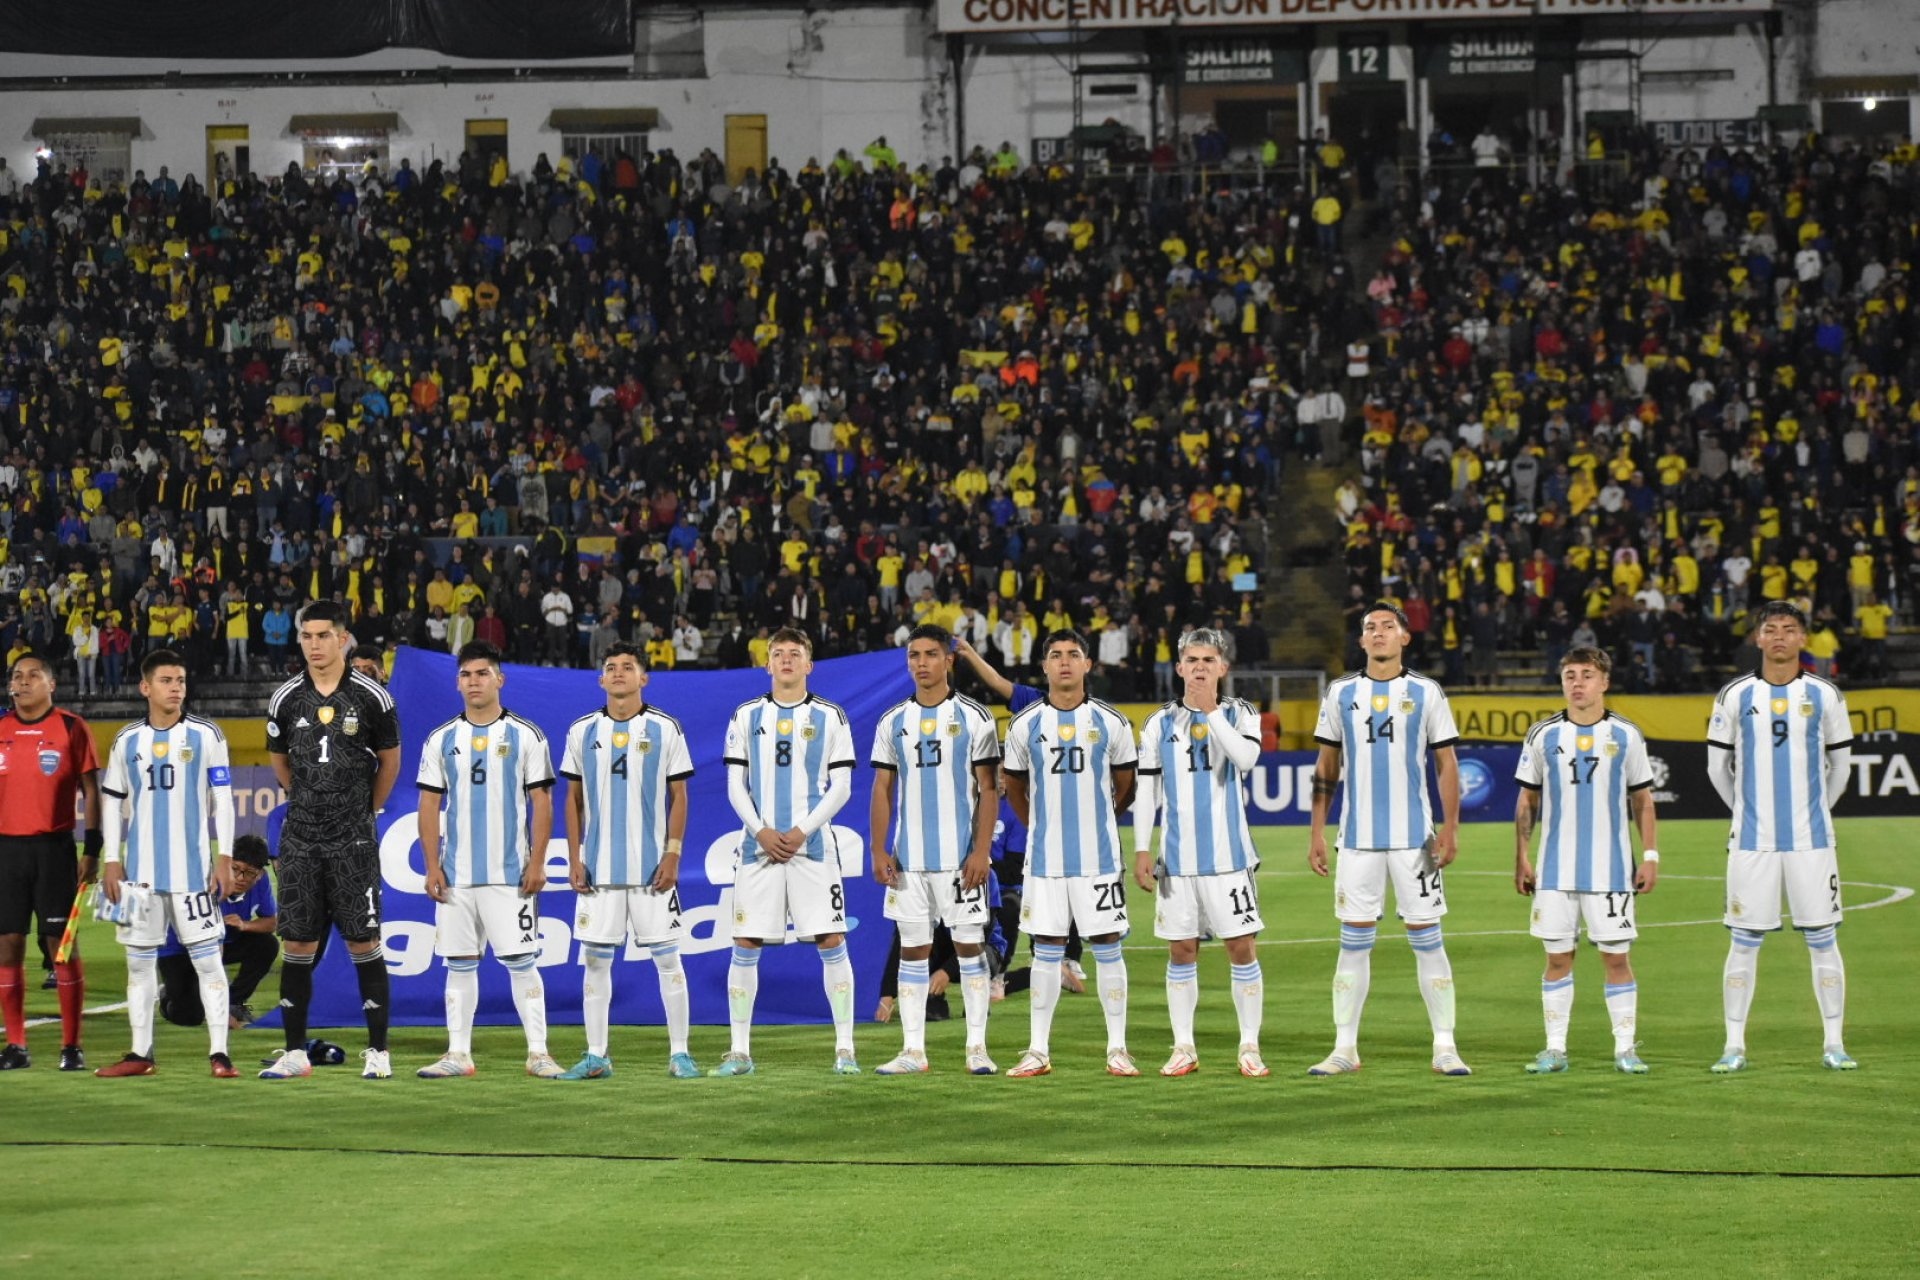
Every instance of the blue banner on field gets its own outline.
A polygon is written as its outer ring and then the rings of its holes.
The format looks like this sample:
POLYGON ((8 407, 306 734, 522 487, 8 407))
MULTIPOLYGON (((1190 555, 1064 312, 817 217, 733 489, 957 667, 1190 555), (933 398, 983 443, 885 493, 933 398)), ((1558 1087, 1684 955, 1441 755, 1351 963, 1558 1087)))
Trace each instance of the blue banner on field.
MULTIPOLYGON (((1263 753, 1248 784, 1248 816, 1253 825, 1309 825, 1311 820, 1311 781, 1318 756, 1316 751, 1281 751, 1263 753)), ((1516 745, 1458 748, 1462 822, 1512 821, 1519 792, 1513 777, 1520 751, 1516 745)), ((1430 766, 1429 783, 1438 812, 1437 786, 1430 766)), ((1338 823, 1342 801, 1336 796, 1332 819, 1338 823)))
MULTIPOLYGON (((681 944, 695 1023, 726 1023, 726 973, 731 945, 731 887, 741 827, 730 804, 721 756, 726 723, 738 704, 768 692, 770 676, 763 670, 655 672, 644 694, 647 702, 678 718, 685 730, 695 769, 679 885, 687 934, 681 944)), ((421 744, 432 729, 461 712, 453 657, 404 647, 398 651, 390 687, 401 716, 403 755, 401 776, 379 821, 384 888, 384 940, 392 983, 392 1020, 397 1026, 443 1024, 445 964, 433 954, 435 904, 424 894, 424 868, 418 841, 418 792, 414 784, 421 744)), ((846 892, 849 946, 863 1006, 875 995, 892 933, 882 914, 883 892, 868 872, 866 816, 873 771, 865 765, 880 714, 913 692, 902 655, 896 651, 820 661, 809 680, 812 693, 842 705, 850 719, 858 761, 852 796, 836 818, 846 892)), ((567 885, 563 816, 567 781, 561 778, 554 792, 555 832, 548 851, 548 887, 540 896, 540 960, 551 1024, 580 1023, 582 966, 573 934, 578 899, 567 885)), ((558 770, 569 724, 605 703, 596 672, 508 665, 502 702, 543 729, 558 770)), ((817 1023, 829 1020, 817 956, 809 946, 768 950, 762 962, 755 1017, 761 1023, 817 1023)), ((613 1022, 657 1025, 665 1020, 648 950, 628 946, 615 964, 613 1022)), ((317 976, 310 1020, 314 1026, 349 1026, 361 1020, 360 1000, 345 949, 335 936, 317 976)), ((504 968, 490 958, 482 962, 479 1024, 516 1023, 504 968)))

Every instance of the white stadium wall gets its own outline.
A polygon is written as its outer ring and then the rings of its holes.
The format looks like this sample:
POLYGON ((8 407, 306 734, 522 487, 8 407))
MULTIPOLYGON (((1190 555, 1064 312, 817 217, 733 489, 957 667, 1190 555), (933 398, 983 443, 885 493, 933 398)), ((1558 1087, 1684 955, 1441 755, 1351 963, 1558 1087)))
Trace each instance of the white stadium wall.
MULTIPOLYGON (((543 67, 481 83, 423 78, 385 83, 230 85, 172 79, 281 72, 428 72, 442 67, 467 75, 491 65, 401 49, 328 64, 148 63, 0 54, 0 155, 19 174, 33 171, 32 122, 41 117, 137 117, 143 124, 130 153, 134 168, 204 175, 208 126, 247 124, 254 172, 276 174, 302 155, 302 139, 287 130, 295 114, 390 112, 399 116, 389 155, 423 165, 459 155, 469 119, 505 120, 510 165, 524 172, 542 150, 557 160, 561 138, 546 125, 555 108, 652 108, 660 114, 651 142, 688 158, 707 148, 723 153, 727 114, 765 114, 769 153, 792 170, 812 155, 825 163, 840 146, 856 152, 882 133, 907 163, 936 162, 952 149, 957 114, 963 109, 967 141, 988 147, 1068 134, 1073 119, 1072 80, 1064 54, 969 48, 962 65, 964 108, 934 7, 728 10, 705 15, 705 78, 539 78, 543 67), (103 75, 151 80, 139 88, 48 87, 50 77, 103 75), (8 91, 4 80, 31 77, 34 85, 8 91)), ((1586 27, 1585 48, 1644 48, 1641 112, 1645 120, 1748 120, 1768 99, 1768 43, 1755 20, 1661 30, 1655 39, 1628 21, 1586 27)), ((1777 99, 1794 102, 1826 76, 1911 75, 1920 64, 1920 7, 1911 0, 1825 0, 1815 7, 1783 3, 1787 29, 1812 31, 1812 39, 1781 38, 1775 71, 1777 99)), ((1630 106, 1625 62, 1583 59, 1577 72, 1580 111, 1630 106)), ((1085 99, 1083 119, 1090 124, 1112 118, 1145 133, 1154 116, 1145 80, 1133 97, 1085 99)), ((1316 28, 1311 78, 1321 84, 1335 77, 1338 28, 1316 28)), ((1413 74, 1408 23, 1390 23, 1395 79, 1413 74)), ((567 63, 570 72, 629 65, 567 63)))

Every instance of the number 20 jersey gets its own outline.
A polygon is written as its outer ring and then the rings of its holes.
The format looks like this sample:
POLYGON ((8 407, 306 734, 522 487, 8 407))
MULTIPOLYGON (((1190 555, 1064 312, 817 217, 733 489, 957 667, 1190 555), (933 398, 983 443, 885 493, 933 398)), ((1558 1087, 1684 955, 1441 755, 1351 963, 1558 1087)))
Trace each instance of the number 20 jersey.
POLYGON ((1133 769, 1137 763, 1137 747, 1131 722, 1113 707, 1092 698, 1067 711, 1047 700, 1033 704, 1009 723, 1002 767, 1008 774, 1028 777, 1030 804, 1028 875, 1042 877, 1112 876, 1119 873, 1121 857, 1113 776, 1115 769, 1133 769))
POLYGON ((1405 669, 1391 680, 1373 680, 1364 671, 1335 680, 1324 697, 1314 731, 1316 741, 1343 753, 1341 847, 1360 851, 1421 848, 1435 827, 1427 770, 1429 750, 1453 745, 1459 737, 1447 698, 1437 681, 1405 669))

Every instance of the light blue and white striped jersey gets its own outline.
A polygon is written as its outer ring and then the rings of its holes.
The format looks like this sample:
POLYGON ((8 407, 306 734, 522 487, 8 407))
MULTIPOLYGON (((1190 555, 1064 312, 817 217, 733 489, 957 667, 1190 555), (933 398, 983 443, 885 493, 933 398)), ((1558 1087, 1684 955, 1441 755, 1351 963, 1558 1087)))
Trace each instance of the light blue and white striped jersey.
POLYGON ((1396 677, 1383 681, 1371 679, 1364 671, 1338 679, 1329 687, 1320 709, 1314 733, 1317 742, 1342 751, 1343 799, 1339 846, 1359 850, 1408 849, 1421 847, 1436 828, 1427 772, 1429 750, 1453 745, 1459 737, 1444 690, 1430 678, 1403 669, 1396 677))
POLYGON ((575 720, 568 730, 561 771, 571 785, 583 788, 584 826, 580 855, 593 885, 603 887, 635 887, 650 884, 658 869, 666 837, 672 783, 692 776, 694 770, 684 732, 676 718, 648 705, 630 720, 615 719, 603 708, 575 720))
MULTIPOLYGON (((755 808, 775 831, 790 831, 828 792, 833 768, 852 769, 856 760, 850 727, 844 710, 834 703, 809 695, 797 705, 782 705, 770 693, 740 705, 730 719, 725 737, 724 763, 745 766, 755 808)), ((824 827, 810 835, 803 855, 816 863, 837 855, 830 827, 824 827)), ((757 857, 757 831, 744 831, 742 857, 757 857)))
POLYGON ((1732 846, 1742 851, 1804 851, 1834 846, 1830 796, 1826 780, 1827 752, 1852 746, 1853 734, 1843 694, 1831 681, 1805 672, 1785 685, 1771 685, 1757 672, 1732 681, 1717 694, 1707 733, 1709 744, 1732 751, 1736 802, 1732 813, 1732 846))
POLYGON ((1112 706, 1089 697, 1070 710, 1059 709, 1048 699, 1032 705, 1008 723, 1003 766, 1007 774, 1028 777, 1030 817, 1027 874, 1044 878, 1108 876, 1119 873, 1121 858, 1113 776, 1115 770, 1136 768, 1138 755, 1132 723, 1112 706))
POLYGON ((902 871, 956 871, 970 852, 976 804, 994 802, 995 797, 981 798, 974 773, 975 766, 997 762, 1000 754, 995 723, 986 707, 954 692, 939 704, 927 707, 911 697, 883 714, 877 726, 870 764, 894 774, 895 808, 892 851, 902 871))
POLYGON ((432 731, 422 746, 417 778, 418 789, 444 795, 440 864, 451 886, 519 885, 530 850, 528 790, 553 784, 554 772, 544 736, 536 725, 510 711, 503 711, 493 722, 478 726, 460 715, 432 731))
POLYGON ((210 805, 231 804, 229 751, 223 735, 214 722, 187 715, 167 729, 157 729, 144 719, 125 726, 113 742, 99 785, 108 803, 122 804, 128 816, 125 831, 124 870, 127 880, 162 893, 197 893, 208 888, 215 851, 209 824, 210 805))
MULTIPOLYGON (((1141 733, 1140 774, 1159 777, 1163 819, 1162 857, 1168 876, 1216 875, 1259 866, 1246 815, 1245 776, 1210 739, 1214 731, 1206 716, 1176 701, 1157 709, 1146 722, 1141 733)), ((1228 697, 1219 707, 1234 729, 1257 744, 1259 740, 1259 715, 1246 701, 1228 697)))
POLYGON ((1609 712, 1595 725, 1579 725, 1562 713, 1535 724, 1526 738, 1514 775, 1520 786, 1542 793, 1541 839, 1535 870, 1537 889, 1586 893, 1629 893, 1634 891, 1633 824, 1628 801, 1629 794, 1652 786, 1653 776, 1644 735, 1634 724, 1609 712))

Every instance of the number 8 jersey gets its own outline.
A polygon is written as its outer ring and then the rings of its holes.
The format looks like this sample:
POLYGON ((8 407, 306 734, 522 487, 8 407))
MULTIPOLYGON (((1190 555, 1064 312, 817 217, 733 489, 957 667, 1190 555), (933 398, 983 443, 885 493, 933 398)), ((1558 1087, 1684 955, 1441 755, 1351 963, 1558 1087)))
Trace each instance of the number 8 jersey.
POLYGON ((1028 777, 1030 800, 1028 875, 1042 877, 1112 876, 1120 872, 1120 848, 1113 777, 1115 769, 1133 769, 1137 763, 1137 747, 1131 721, 1109 705, 1090 698, 1071 710, 1061 710, 1046 699, 1032 705, 1009 722, 1003 764, 1006 773, 1028 777))
POLYGON ((1363 671, 1337 680, 1329 688, 1320 709, 1314 733, 1317 743, 1343 751, 1341 848, 1358 850, 1417 849, 1425 843, 1435 826, 1427 778, 1428 751, 1453 745, 1459 737, 1444 690, 1430 678, 1405 670, 1390 680, 1374 680, 1363 671))
POLYGON ((1514 776, 1520 786, 1542 793, 1542 835, 1535 881, 1538 889, 1588 893, 1631 893, 1634 889, 1629 793, 1651 787, 1653 778, 1644 735, 1633 723, 1608 712, 1595 725, 1579 725, 1560 713, 1535 725, 1526 738, 1514 776))

